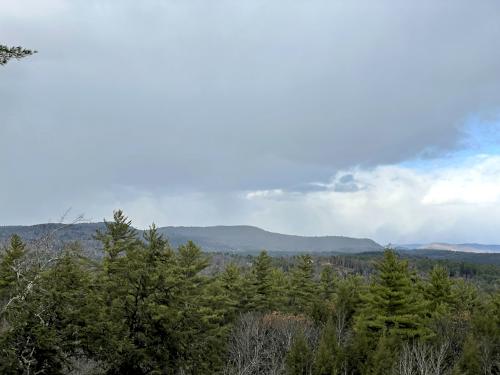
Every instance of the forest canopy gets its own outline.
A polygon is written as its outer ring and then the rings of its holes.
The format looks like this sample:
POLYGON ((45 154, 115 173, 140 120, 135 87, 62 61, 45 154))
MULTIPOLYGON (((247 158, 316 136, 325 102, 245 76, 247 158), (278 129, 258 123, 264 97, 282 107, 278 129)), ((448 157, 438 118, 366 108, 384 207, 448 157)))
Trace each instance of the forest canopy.
POLYGON ((312 374, 316 375, 355 374, 492 374, 500 372, 500 294, 495 290, 485 291, 475 283, 462 277, 450 277, 450 270, 444 265, 435 263, 423 273, 390 249, 374 260, 372 271, 367 273, 359 269, 349 272, 334 262, 316 259, 309 255, 298 255, 287 260, 272 257, 263 251, 258 255, 218 264, 191 241, 173 249, 152 225, 141 237, 123 212, 115 211, 114 218, 95 238, 102 244, 102 261, 84 257, 77 243, 68 244, 61 250, 52 248, 48 239, 27 243, 15 234, 0 254, 0 374, 312 374))

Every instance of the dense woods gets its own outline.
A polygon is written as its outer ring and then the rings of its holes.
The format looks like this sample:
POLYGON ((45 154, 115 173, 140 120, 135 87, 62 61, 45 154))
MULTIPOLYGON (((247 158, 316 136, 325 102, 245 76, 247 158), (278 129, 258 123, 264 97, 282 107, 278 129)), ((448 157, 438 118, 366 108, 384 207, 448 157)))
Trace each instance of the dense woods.
POLYGON ((191 241, 175 249, 152 227, 140 237, 120 210, 104 231, 95 234, 104 254, 101 261, 84 257, 77 244, 68 244, 63 251, 54 251, 46 242, 27 243, 15 234, 2 251, 0 261, 0 374, 303 374, 319 375, 352 374, 381 375, 500 374, 500 296, 493 280, 485 287, 463 270, 445 262, 425 261, 409 262, 390 249, 375 258, 337 257, 318 259, 306 254, 286 259, 273 258, 264 251, 257 256, 223 262, 216 268, 210 257, 191 241))

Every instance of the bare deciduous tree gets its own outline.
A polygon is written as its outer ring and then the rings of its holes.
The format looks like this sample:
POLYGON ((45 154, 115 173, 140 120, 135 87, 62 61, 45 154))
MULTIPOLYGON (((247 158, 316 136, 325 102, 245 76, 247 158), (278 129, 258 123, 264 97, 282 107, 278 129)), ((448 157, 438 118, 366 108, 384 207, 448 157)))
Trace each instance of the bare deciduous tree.
POLYGON ((228 353, 228 362, 224 373, 234 375, 255 375, 260 374, 279 375, 284 373, 285 365, 285 357, 292 343, 294 336, 301 331, 312 346, 316 344, 319 335, 318 331, 309 320, 302 316, 298 316, 275 313, 265 315, 253 313, 247 313, 242 315, 235 326, 230 339, 228 353))
POLYGON ((7 301, 0 301, 0 316, 6 313, 10 305, 16 302, 20 302, 25 301, 28 296, 33 290, 35 285, 40 277, 41 273, 60 258, 62 247, 55 241, 55 234, 59 231, 71 225, 84 221, 83 215, 78 215, 74 220, 69 223, 64 223, 70 210, 68 209, 60 218, 60 224, 54 229, 41 234, 37 239, 29 243, 27 255, 11 266, 16 276, 16 286, 15 291, 7 301))
POLYGON ((435 345, 418 341, 403 344, 401 351, 394 370, 394 375, 445 375, 450 367, 449 354, 450 345, 449 341, 444 341, 439 344, 435 345))

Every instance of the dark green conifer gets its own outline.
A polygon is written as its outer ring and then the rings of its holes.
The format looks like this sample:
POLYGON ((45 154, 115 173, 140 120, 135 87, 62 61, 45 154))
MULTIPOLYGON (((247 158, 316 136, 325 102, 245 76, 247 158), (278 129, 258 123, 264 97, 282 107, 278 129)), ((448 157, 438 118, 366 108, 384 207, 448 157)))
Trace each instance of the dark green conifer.
POLYGON ((26 246, 18 235, 14 234, 11 238, 9 244, 0 256, 0 304, 11 295, 12 291, 18 280, 20 270, 18 270, 20 260, 22 260, 26 253, 26 246))
POLYGON ((367 375, 388 375, 393 373, 395 361, 398 354, 398 349, 401 343, 398 339, 398 337, 393 335, 389 336, 383 334, 378 340, 377 344, 374 351, 368 353, 368 359, 366 363, 357 364, 364 369, 363 373, 367 375))
POLYGON ((302 255, 297 257, 297 263, 293 270, 291 275, 290 298, 292 309, 296 312, 301 312, 303 313, 310 312, 313 306, 314 301, 317 300, 317 286, 313 280, 314 272, 314 263, 310 255, 302 255))
POLYGON ((228 316, 228 320, 232 321, 236 316, 237 313, 244 311, 247 307, 250 296, 249 295, 247 286, 245 281, 246 281, 242 274, 242 271, 238 265, 234 263, 230 263, 226 267, 223 272, 219 275, 218 279, 221 290, 227 300, 228 316))
POLYGON ((273 302, 273 291, 271 271, 272 271, 271 258, 265 250, 260 252, 259 256, 256 258, 251 270, 251 288, 252 294, 249 307, 254 310, 259 311, 271 311, 274 309, 273 302))
POLYGON ((430 273, 430 279, 425 288, 425 296, 428 302, 428 309, 433 314, 444 314, 449 312, 455 302, 453 298, 452 288, 453 284, 449 276, 447 269, 441 266, 437 265, 433 267, 430 273))
POLYGON ((293 342, 286 357, 285 364, 286 362, 286 375, 310 375, 312 371, 313 354, 305 337, 303 333, 300 332, 294 336, 293 342))
POLYGON ((379 336, 383 334, 388 335, 395 335, 405 338, 412 338, 429 335, 424 325, 425 305, 422 297, 412 280, 407 261, 399 260, 395 252, 391 250, 386 250, 383 259, 376 266, 377 272, 368 292, 364 296, 364 305, 357 318, 356 329, 359 334, 379 336))
POLYGON ((454 370, 455 374, 466 375, 485 374, 482 368, 481 358, 480 345, 476 338, 471 333, 466 339, 464 343, 462 352, 461 356, 454 370))
POLYGON ((137 231, 132 227, 131 222, 124 214, 122 210, 118 210, 113 212, 113 221, 109 222, 105 221, 106 231, 98 231, 95 238, 102 243, 106 258, 110 261, 112 261, 125 252, 132 250, 137 244, 138 240, 137 235, 137 231))
POLYGON ((341 373, 344 358, 343 355, 336 332, 335 325, 333 319, 330 319, 323 329, 317 350, 315 355, 314 366, 314 375, 337 375, 341 373))
POLYGON ((330 300, 333 296, 335 291, 336 283, 335 275, 332 266, 327 266, 322 269, 320 276, 320 280, 321 300, 330 300))

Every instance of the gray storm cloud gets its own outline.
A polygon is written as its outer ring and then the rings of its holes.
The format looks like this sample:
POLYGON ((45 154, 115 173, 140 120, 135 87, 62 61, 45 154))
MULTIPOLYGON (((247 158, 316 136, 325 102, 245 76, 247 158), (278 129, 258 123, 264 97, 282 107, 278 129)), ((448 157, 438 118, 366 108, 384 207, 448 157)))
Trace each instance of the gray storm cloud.
POLYGON ((18 44, 39 50, 39 55, 20 62, 13 62, 0 70, 0 153, 2 182, 0 188, 1 222, 31 221, 74 201, 82 209, 117 187, 128 187, 154 195, 202 192, 218 194, 257 189, 289 188, 315 181, 327 181, 337 170, 355 165, 373 166, 405 160, 425 150, 449 150, 456 146, 462 124, 471 115, 492 116, 500 104, 500 2, 430 1, 413 2, 277 1, 61 1, 48 1, 0 2, 0 33, 3 44, 18 44))

